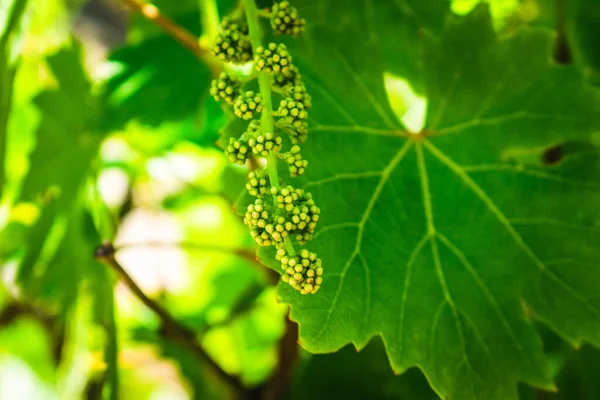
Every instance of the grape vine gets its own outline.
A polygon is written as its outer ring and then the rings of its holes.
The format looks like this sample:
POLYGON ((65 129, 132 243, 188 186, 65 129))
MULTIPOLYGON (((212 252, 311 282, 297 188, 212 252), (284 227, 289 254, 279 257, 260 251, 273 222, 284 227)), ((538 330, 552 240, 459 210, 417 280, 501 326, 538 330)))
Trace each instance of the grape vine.
MULTIPOLYGON (((215 39, 212 51, 213 56, 225 62, 233 64, 243 64, 251 60, 254 73, 250 78, 231 72, 224 72, 211 84, 211 95, 217 100, 232 106, 236 117, 249 121, 248 128, 237 137, 231 138, 224 152, 232 163, 243 165, 253 156, 265 159, 266 167, 249 173, 246 188, 255 199, 253 203, 248 205, 244 220, 257 244, 261 246, 276 246, 276 259, 281 262, 282 280, 303 294, 316 293, 322 284, 323 267, 321 259, 304 247, 296 251, 296 246, 303 246, 312 239, 320 212, 310 193, 280 181, 278 167, 279 159, 287 166, 290 177, 296 177, 303 174, 309 163, 302 157, 300 145, 307 139, 308 129, 307 119, 312 100, 285 44, 272 42, 263 46, 259 14, 254 0, 243 0, 243 15, 233 15, 223 18, 220 32, 215 39), (273 110, 273 96, 281 97, 277 110, 273 110), (249 88, 255 78, 258 82, 258 92, 249 88)), ((271 28, 276 35, 290 35, 295 37, 304 31, 305 20, 299 17, 298 12, 287 0, 275 4, 268 13, 271 28)))

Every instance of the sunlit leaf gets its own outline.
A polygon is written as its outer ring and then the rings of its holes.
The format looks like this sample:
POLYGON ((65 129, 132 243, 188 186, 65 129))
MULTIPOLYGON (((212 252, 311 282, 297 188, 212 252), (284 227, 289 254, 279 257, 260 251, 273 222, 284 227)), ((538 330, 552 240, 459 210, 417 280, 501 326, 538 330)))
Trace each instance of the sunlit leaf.
MULTIPOLYGON (((46 254, 47 259, 42 260, 42 272, 45 264, 47 273, 60 274, 59 270, 47 270, 48 264, 52 262, 53 251, 44 253, 44 248, 53 247, 56 251, 61 240, 60 231, 66 232, 69 228, 68 218, 77 215, 73 211, 74 205, 81 193, 81 188, 85 182, 92 160, 95 156, 102 136, 93 132, 93 125, 98 115, 99 107, 91 92, 90 84, 81 66, 80 55, 78 47, 68 50, 63 50, 47 60, 61 89, 45 91, 36 98, 36 102, 43 116, 37 132, 37 144, 30 160, 31 168, 24 181, 21 196, 21 201, 36 202, 42 205, 41 215, 29 233, 26 253, 19 271, 21 283, 33 284, 29 279, 33 278, 34 268, 41 255, 46 254), (48 243, 48 234, 53 243, 48 243)), ((71 289, 52 287, 68 300, 76 290, 78 275, 64 270, 66 279, 64 283, 72 282, 71 289)), ((69 249, 68 257, 73 257, 79 261, 74 249, 69 249)), ((70 268, 79 268, 77 263, 70 268)))
MULTIPOLYGON (((207 96, 210 79, 210 71, 202 61, 188 49, 182 46, 167 34, 162 33, 115 51, 111 56, 111 61, 115 63, 118 70, 106 84, 106 101, 111 110, 103 124, 112 129, 123 127, 129 120, 137 120, 144 124, 155 126, 167 121, 191 118, 198 118, 201 105, 207 96)), ((191 27, 198 26, 199 18, 197 14, 192 14, 179 21, 185 26, 191 27)))
POLYGON ((22 39, 21 21, 26 8, 27 0, 11 0, 4 3, 0 9, 0 199, 2 195, 5 182, 5 157, 7 141, 7 127, 12 100, 12 93, 13 81, 16 71, 16 62, 19 57, 19 46, 22 39))
MULTIPOLYGON (((305 15, 315 24, 297 57, 313 98, 312 133, 302 149, 310 164, 304 184, 321 208, 318 230, 309 247, 323 258, 326 280, 318 294, 305 297, 282 283, 280 294, 292 307, 292 318, 300 322, 300 341, 311 352, 332 352, 351 342, 360 348, 374 335, 382 335, 394 371, 400 372, 419 364, 436 392, 448 398, 515 399, 517 381, 548 389, 554 387, 538 334, 522 308, 572 342, 600 343, 597 259, 598 255, 598 151, 576 154, 562 153, 562 143, 587 140, 600 126, 598 93, 587 87, 575 69, 552 64, 553 34, 547 30, 524 29, 502 40, 496 36, 486 7, 479 7, 465 17, 450 18, 442 35, 426 34, 421 38, 421 74, 428 103, 426 125, 421 133, 405 132, 390 110, 383 86, 384 67, 378 50, 396 43, 397 35, 365 36, 355 26, 368 26, 380 3, 374 2, 375 10, 355 11, 332 26, 328 18, 307 8, 305 15)), ((398 19, 390 31, 401 32, 408 22, 398 19)), ((417 1, 398 7, 403 15, 417 1)), ((348 8, 362 9, 362 3, 346 2, 348 8)), ((337 13, 346 16, 344 6, 337 13)))

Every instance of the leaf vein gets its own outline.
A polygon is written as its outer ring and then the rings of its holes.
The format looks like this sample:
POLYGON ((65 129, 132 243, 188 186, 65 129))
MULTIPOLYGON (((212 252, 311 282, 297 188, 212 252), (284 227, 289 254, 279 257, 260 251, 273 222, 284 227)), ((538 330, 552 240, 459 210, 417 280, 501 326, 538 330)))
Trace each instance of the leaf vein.
POLYGON ((504 164, 481 164, 477 165, 471 165, 463 166, 462 170, 466 172, 502 172, 504 171, 522 174, 543 179, 552 180, 559 183, 577 186, 582 186, 594 188, 600 188, 600 184, 595 182, 585 181, 580 181, 566 178, 540 170, 528 169, 524 165, 504 164))
POLYGON ((527 111, 517 111, 517 112, 503 116, 484 118, 478 118, 474 119, 447 127, 435 130, 435 135, 442 135, 457 134, 467 129, 479 126, 499 125, 508 122, 512 122, 522 120, 533 119, 572 122, 586 122, 588 119, 582 118, 570 117, 561 115, 551 114, 534 113, 527 111))
POLYGON ((322 94, 340 113, 349 123, 353 125, 357 125, 357 123, 352 116, 345 108, 340 102, 340 101, 331 95, 329 91, 325 89, 325 87, 316 81, 303 75, 303 80, 307 82, 311 86, 312 86, 322 94))
POLYGON ((539 269, 585 306, 590 311, 598 317, 600 312, 583 296, 548 268, 526 243, 507 218, 480 186, 457 164, 442 152, 429 141, 424 141, 425 145, 428 149, 435 157, 449 168, 454 174, 458 176, 465 185, 472 190, 475 195, 481 200, 504 227, 511 236, 517 245, 532 261, 539 269))
POLYGON ((339 49, 333 47, 332 52, 340 61, 344 66, 347 71, 351 74, 353 79, 364 93, 369 102, 377 113, 389 128, 392 129, 396 126, 383 109, 377 100, 376 100, 361 76, 356 72, 348 62, 339 49))
POLYGON ((459 338, 463 355, 463 360, 471 373, 473 370, 467 355, 465 339, 464 334, 456 306, 450 292, 445 276, 439 254, 436 237, 437 237, 432 208, 431 195, 430 191, 426 165, 421 142, 416 145, 417 155, 417 159, 423 195, 424 208, 426 219, 428 235, 431 235, 431 247, 436 273, 445 298, 451 309, 453 317, 455 321, 455 325, 459 338))
POLYGON ((400 136, 407 136, 410 134, 404 130, 396 129, 390 129, 376 128, 364 126, 356 125, 329 125, 317 124, 310 129, 314 132, 342 132, 361 133, 369 135, 378 136, 391 136, 395 137, 400 136))
POLYGON ((499 304, 491 291, 462 251, 444 235, 438 232, 438 236, 440 240, 457 258, 461 262, 465 268, 472 276, 494 310, 499 318, 506 331, 515 345, 517 349, 521 354, 531 365, 536 365, 526 354, 508 321, 499 304))
POLYGON ((315 341, 321 336, 326 329, 330 321, 333 311, 337 305, 345 277, 353 261, 360 252, 364 228, 374 207, 380 195, 382 190, 396 166, 400 163, 410 148, 413 141, 406 141, 390 161, 384 170, 377 186, 358 225, 358 230, 357 237, 354 249, 350 255, 342 270, 340 280, 330 308, 322 327, 317 333, 314 338, 315 341))
POLYGON ((398 333, 401 345, 400 356, 400 360, 404 359, 405 346, 404 341, 404 323, 406 304, 408 297, 408 292, 411 280, 412 268, 420 252, 431 237, 429 234, 425 234, 417 244, 409 256, 407 264, 401 303, 399 326, 398 333))
POLYGON ((343 222, 345 223, 341 223, 329 225, 324 227, 319 230, 313 235, 313 239, 322 234, 329 231, 352 227, 353 228, 358 228, 359 224, 355 222, 343 222))
POLYGON ((365 273, 366 298, 366 303, 364 320, 363 337, 366 333, 370 316, 371 306, 371 293, 372 289, 371 286, 370 273, 370 269, 366 259, 360 252, 359 256, 363 265, 365 273))
POLYGON ((370 172, 352 173, 347 173, 337 174, 330 177, 325 178, 315 181, 311 181, 306 184, 305 187, 306 188, 313 186, 316 186, 338 181, 340 180, 353 179, 357 179, 374 177, 381 176, 382 171, 368 171, 370 172))

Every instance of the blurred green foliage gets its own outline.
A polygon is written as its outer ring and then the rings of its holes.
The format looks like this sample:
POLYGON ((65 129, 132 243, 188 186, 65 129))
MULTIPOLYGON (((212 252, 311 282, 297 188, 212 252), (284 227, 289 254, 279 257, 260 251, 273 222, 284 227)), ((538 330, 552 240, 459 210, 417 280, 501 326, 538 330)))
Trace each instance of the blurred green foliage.
MULTIPOLYGON (((128 20, 125 44, 108 50, 84 29, 95 23, 81 13, 84 0, 3 0, 0 8, 0 399, 118 398, 123 399, 221 399, 233 397, 233 391, 195 354, 170 333, 164 321, 138 299, 115 271, 93 255, 105 240, 115 244, 117 260, 148 297, 196 333, 197 342, 222 370, 240 380, 245 396, 268 396, 276 376, 284 388, 278 398, 302 398, 437 399, 421 371, 411 368, 399 376, 393 375, 383 342, 375 338, 359 352, 349 345, 332 354, 310 355, 296 345, 296 323, 286 323, 288 307, 281 302, 272 271, 256 262, 254 245, 238 213, 245 202, 245 167, 231 166, 219 149, 229 136, 244 129, 246 123, 232 117, 207 94, 213 69, 152 22, 136 13, 126 17, 121 1, 104 1, 118 21, 128 20), (296 351, 301 351, 298 361, 284 358, 296 351), (289 367, 289 377, 277 375, 289 367)), ((547 331, 543 342, 559 392, 551 394, 522 385, 521 398, 596 399, 600 394, 593 370, 600 360, 598 350, 586 345, 575 351, 569 343, 547 331)), ((600 26, 598 1, 578 0, 570 3, 565 17, 575 65, 596 85, 600 82, 597 42, 600 26)), ((381 63, 392 78, 410 81, 416 94, 425 92, 420 62, 421 23, 415 23, 384 44, 381 63)), ((490 1, 494 29, 506 38, 524 26, 555 27, 555 3, 548 0, 490 1)), ((205 33, 200 0, 152 0, 162 13, 199 38, 205 33)), ((450 12, 466 16, 480 1, 419 2, 413 12, 424 17, 429 32, 439 34, 450 12)), ((373 28, 373 35, 396 35, 396 22, 407 10, 391 4, 374 10, 383 23, 373 28)), ((238 6, 234 0, 217 2, 221 16, 238 6)), ((303 2, 316 13, 335 2, 303 2)), ((362 9, 342 15, 347 19, 361 18, 362 9)), ((339 87, 350 97, 354 91, 345 82, 339 87)), ((327 119, 333 113, 323 109, 320 116, 327 119)), ((358 53, 358 46, 343 51, 358 53)), ((308 72, 307 80, 319 81, 308 72)))

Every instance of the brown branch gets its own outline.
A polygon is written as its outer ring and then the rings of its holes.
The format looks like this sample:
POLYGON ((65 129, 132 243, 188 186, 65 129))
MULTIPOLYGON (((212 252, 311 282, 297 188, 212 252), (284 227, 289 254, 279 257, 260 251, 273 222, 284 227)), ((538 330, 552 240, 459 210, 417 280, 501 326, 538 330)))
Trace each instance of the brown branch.
POLYGON ((289 319, 289 311, 285 318, 285 333, 279 342, 278 355, 278 363, 277 368, 268 380, 259 386, 252 392, 253 398, 264 400, 277 400, 288 397, 287 395, 289 391, 293 374, 298 358, 299 353, 298 344, 298 325, 289 319))
POLYGON ((278 363, 278 368, 276 373, 270 380, 268 384, 268 389, 264 396, 264 400, 275 400, 284 398, 287 392, 289 391, 294 368, 298 359, 299 352, 298 345, 298 323, 289 320, 289 311, 285 318, 286 329, 285 333, 279 344, 278 363))
POLYGON ((198 342, 195 334, 192 330, 175 319, 168 310, 152 299, 147 296, 137 284, 129 275, 115 258, 115 249, 111 243, 106 243, 95 250, 95 257, 113 269, 128 288, 143 304, 154 312, 160 319, 166 336, 168 336, 177 341, 198 357, 204 364, 208 365, 215 374, 241 397, 245 392, 245 388, 238 378, 227 373, 208 355, 198 342))
POLYGON ((64 340, 64 326, 58 323, 57 317, 36 306, 11 298, 0 312, 0 328, 9 325, 19 318, 25 316, 30 317, 41 323, 51 339, 52 353, 56 366, 61 362, 64 340))
POLYGON ((167 33, 192 52, 197 56, 203 57, 207 55, 207 49, 200 46, 198 40, 195 35, 179 25, 169 18, 163 15, 157 7, 151 4, 145 3, 139 0, 124 0, 125 3, 135 11, 139 12, 142 16, 151 21, 163 29, 167 33))
POLYGON ((208 244, 204 244, 185 242, 168 243, 162 242, 145 242, 141 243, 127 243, 115 246, 114 251, 116 252, 132 248, 173 248, 178 247, 188 251, 211 251, 234 255, 249 262, 254 266, 272 283, 277 283, 279 280, 279 274, 262 264, 254 252, 249 249, 238 248, 238 249, 219 246, 208 244))
POLYGON ((186 250, 197 251, 211 251, 235 255, 248 261, 254 263, 259 263, 254 253, 249 249, 242 249, 230 248, 209 244, 205 244, 185 242, 176 242, 172 243, 164 242, 157 242, 149 241, 151 242, 131 243, 126 243, 115 246, 115 252, 132 248, 145 248, 149 247, 162 248, 166 247, 167 248, 178 247, 186 250))

